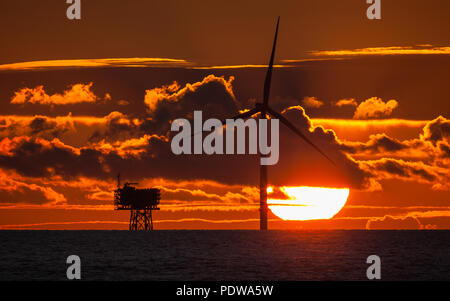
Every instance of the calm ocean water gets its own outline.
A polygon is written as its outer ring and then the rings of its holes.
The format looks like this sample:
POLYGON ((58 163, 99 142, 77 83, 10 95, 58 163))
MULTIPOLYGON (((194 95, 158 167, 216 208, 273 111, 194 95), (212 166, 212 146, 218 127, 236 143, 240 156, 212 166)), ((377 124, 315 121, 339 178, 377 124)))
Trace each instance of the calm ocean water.
POLYGON ((450 280, 450 231, 301 231, 162 231, 146 232, 110 231, 0 231, 0 280, 66 280, 66 257, 73 254, 81 257, 81 272, 83 280, 354 280, 366 280, 367 258, 371 253, 381 257, 381 272, 383 280, 450 280))

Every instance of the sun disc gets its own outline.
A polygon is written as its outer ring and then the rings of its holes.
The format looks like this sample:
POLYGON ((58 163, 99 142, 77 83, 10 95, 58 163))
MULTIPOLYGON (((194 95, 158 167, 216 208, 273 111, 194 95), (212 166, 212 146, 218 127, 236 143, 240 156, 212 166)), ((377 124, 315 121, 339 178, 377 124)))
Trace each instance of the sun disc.
POLYGON ((349 193, 349 189, 347 188, 305 187, 281 187, 280 190, 290 198, 284 200, 268 199, 269 209, 277 216, 284 220, 302 220, 325 219, 330 219, 340 211, 344 206, 347 200, 349 193))

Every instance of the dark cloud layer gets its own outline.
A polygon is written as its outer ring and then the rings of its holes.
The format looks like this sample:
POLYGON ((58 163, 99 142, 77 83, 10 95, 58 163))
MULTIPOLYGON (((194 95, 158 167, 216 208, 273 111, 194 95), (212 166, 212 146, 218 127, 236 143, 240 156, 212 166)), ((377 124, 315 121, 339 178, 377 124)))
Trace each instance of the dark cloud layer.
MULTIPOLYGON (((116 111, 104 116, 102 127, 91 135, 86 145, 76 147, 61 141, 60 136, 69 126, 64 123, 58 123, 45 117, 36 117, 27 124, 29 130, 16 136, 9 134, 1 142, 0 165, 30 177, 46 177, 58 175, 68 178, 82 176, 103 179, 112 179, 119 170, 137 179, 152 177, 162 177, 170 179, 208 179, 229 183, 242 183, 254 185, 258 183, 258 161, 255 155, 211 155, 174 155, 170 148, 170 123, 177 118, 192 120, 193 110, 203 110, 204 119, 214 117, 221 119, 237 114, 239 108, 245 106, 236 102, 232 84, 233 79, 209 75, 198 81, 181 85, 177 83, 148 89, 146 93, 147 108, 144 114, 132 116, 116 111)), ((278 165, 269 167, 269 181, 276 185, 313 185, 344 186, 360 189, 381 189, 379 181, 388 178, 414 179, 446 186, 443 181, 448 177, 443 166, 437 166, 436 162, 413 162, 390 158, 382 158, 374 160, 356 160, 349 155, 385 153, 394 154, 410 149, 416 150, 421 147, 425 150, 431 149, 445 156, 448 145, 448 121, 442 116, 428 123, 419 139, 408 141, 399 141, 384 134, 373 135, 367 143, 340 141, 334 132, 320 127, 313 127, 303 108, 299 106, 292 106, 281 110, 283 114, 337 163, 336 168, 283 125, 280 125, 280 159, 278 165)), ((15 124, 11 123, 3 129, 14 133, 15 124)))
MULTIPOLYGON (((185 155, 175 156, 170 149, 170 122, 177 118, 192 120, 194 110, 202 110, 204 119, 214 117, 221 119, 235 115, 241 110, 250 108, 262 98, 261 84, 264 79, 264 69, 214 70, 214 75, 209 71, 175 69, 153 70, 133 70, 124 68, 107 70, 38 72, 44 80, 23 72, 24 83, 17 84, 18 77, 13 74, 5 79, 10 85, 6 99, 10 100, 14 93, 25 86, 36 87, 53 77, 56 86, 46 89, 47 96, 55 95, 78 82, 93 82, 91 88, 94 95, 109 95, 108 100, 91 103, 77 103, 55 106, 27 102, 22 104, 2 103, 6 115, 0 117, 0 168, 5 171, 16 172, 28 182, 32 179, 45 179, 49 182, 56 177, 72 183, 81 177, 113 184, 119 170, 129 181, 162 178, 166 181, 193 181, 191 189, 198 185, 196 181, 209 180, 228 185, 258 185, 259 162, 256 155, 185 155)), ((336 136, 335 131, 312 126, 310 116, 331 110, 342 117, 352 118, 355 110, 354 106, 338 107, 332 105, 339 99, 354 97, 359 100, 374 96, 342 91, 331 97, 313 83, 317 78, 306 77, 300 69, 276 70, 270 104, 294 124, 337 163, 335 167, 280 123, 280 159, 277 165, 268 167, 270 184, 288 186, 308 185, 313 186, 346 187, 371 191, 383 189, 383 181, 394 179, 404 181, 424 183, 437 190, 448 190, 449 122, 443 115, 428 122, 419 138, 400 140, 382 133, 371 136, 367 142, 345 141, 336 136), (317 108, 309 108, 305 111, 300 105, 305 96, 316 96, 325 104, 317 108)), ((69 200, 74 198, 103 203, 108 197, 109 188, 102 187, 84 194, 74 189, 55 188, 55 194, 41 189, 46 186, 41 184, 29 188, 23 187, 21 192, 4 192, 7 200, 19 200, 24 193, 37 202, 62 202, 59 194, 69 200)), ((190 191, 169 191, 165 193, 189 200, 190 191)), ((404 107, 401 97, 379 94, 384 99, 398 98, 400 105, 393 114, 400 112, 404 107)), ((258 198, 253 196, 227 195, 231 199, 245 200, 258 198)), ((218 201, 225 200, 218 196, 205 196, 205 198, 218 201)), ((343 62, 333 62, 337 68, 345 67, 343 62)), ((329 71, 326 66, 318 64, 313 68, 321 67, 329 71)), ((338 87, 329 87, 334 93, 338 87)))

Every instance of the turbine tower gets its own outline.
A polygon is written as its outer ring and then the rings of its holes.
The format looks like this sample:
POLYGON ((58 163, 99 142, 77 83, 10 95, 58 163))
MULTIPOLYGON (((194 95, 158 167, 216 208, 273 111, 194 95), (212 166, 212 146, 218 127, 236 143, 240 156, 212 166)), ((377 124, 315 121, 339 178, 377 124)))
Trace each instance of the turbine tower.
MULTIPOLYGON (((228 119, 246 119, 260 112, 259 119, 267 119, 267 115, 270 115, 277 119, 310 145, 334 165, 336 164, 307 137, 283 116, 279 113, 275 111, 268 105, 269 99, 273 66, 277 40, 280 16, 278 17, 273 45, 269 63, 265 79, 263 97, 263 103, 256 103, 254 108, 246 112, 228 119)), ((267 214, 268 210, 267 201, 267 180, 268 176, 267 171, 267 165, 260 165, 260 179, 259 183, 260 197, 260 230, 267 230, 267 214)), ((262 155, 259 150, 258 154, 261 159, 262 155)))

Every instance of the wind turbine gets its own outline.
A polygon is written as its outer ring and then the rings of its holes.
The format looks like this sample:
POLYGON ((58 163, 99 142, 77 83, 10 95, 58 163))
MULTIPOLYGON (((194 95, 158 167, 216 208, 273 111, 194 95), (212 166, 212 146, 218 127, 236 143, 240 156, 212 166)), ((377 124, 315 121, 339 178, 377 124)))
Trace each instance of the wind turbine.
MULTIPOLYGON (((278 17, 275 34, 272 51, 266 75, 264 86, 263 99, 263 103, 255 103, 255 107, 248 111, 228 119, 246 119, 260 112, 259 119, 267 119, 267 115, 271 115, 277 119, 310 145, 334 165, 336 164, 320 149, 298 129, 283 116, 279 113, 275 111, 268 105, 269 99, 273 66, 277 40, 280 16, 278 17)), ((267 212, 268 208, 267 203, 267 165, 260 165, 260 180, 259 184, 260 196, 260 230, 267 230, 267 212)), ((259 150, 258 154, 261 159, 262 155, 259 150)))

